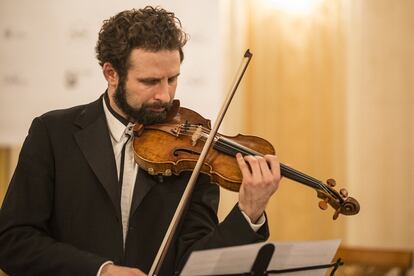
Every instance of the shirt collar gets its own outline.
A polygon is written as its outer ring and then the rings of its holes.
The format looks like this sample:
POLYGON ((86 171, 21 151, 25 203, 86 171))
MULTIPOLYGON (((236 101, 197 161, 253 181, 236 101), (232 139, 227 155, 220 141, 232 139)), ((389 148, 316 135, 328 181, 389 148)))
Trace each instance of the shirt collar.
POLYGON ((109 130, 112 137, 116 142, 120 142, 125 133, 131 133, 131 129, 133 128, 134 124, 130 122, 121 116, 112 109, 109 103, 109 101, 108 92, 106 92, 103 98, 103 105, 106 118, 109 130))

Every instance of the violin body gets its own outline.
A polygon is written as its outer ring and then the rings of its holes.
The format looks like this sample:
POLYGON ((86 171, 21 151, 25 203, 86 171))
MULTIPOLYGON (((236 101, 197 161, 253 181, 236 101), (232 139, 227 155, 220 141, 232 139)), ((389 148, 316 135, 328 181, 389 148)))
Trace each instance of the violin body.
MULTIPOLYGON (((177 175, 184 171, 193 171, 205 144, 205 141, 209 138, 211 127, 210 120, 206 119, 195 111, 179 106, 179 101, 174 99, 173 106, 167 115, 165 123, 134 127, 134 140, 133 144, 135 160, 138 165, 152 175, 160 175, 164 176, 177 175)), ((275 153, 273 146, 267 141, 259 137, 242 135, 233 136, 215 135, 212 146, 209 150, 201 166, 200 172, 208 174, 213 182, 229 190, 238 192, 242 181, 242 175, 235 157, 236 154, 261 156, 275 153)), ((312 188, 316 190, 318 199, 320 197, 319 207, 324 210, 329 205, 335 209, 334 220, 341 214, 346 215, 356 215, 360 209, 359 203, 353 198, 348 196, 346 189, 335 190, 335 180, 329 179, 326 184, 319 180, 290 167, 280 163, 281 175, 312 188)))
MULTIPOLYGON (((162 124, 150 125, 144 127, 144 131, 137 131, 134 140, 134 152, 135 160, 140 167, 153 175, 159 175, 168 176, 173 174, 178 175, 184 171, 192 171, 194 168, 204 145, 205 139, 202 134, 197 137, 197 129, 210 130, 210 121, 204 118, 196 112, 186 108, 180 107, 173 118, 162 124)), ((238 192, 242 181, 242 176, 235 157, 230 153, 224 153, 216 148, 220 142, 218 140, 210 150, 201 168, 201 172, 209 175, 212 182, 232 191, 238 192)), ((238 134, 237 136, 228 136, 220 135, 221 141, 233 141, 248 148, 264 154, 275 154, 273 146, 267 141, 259 137, 238 134)))

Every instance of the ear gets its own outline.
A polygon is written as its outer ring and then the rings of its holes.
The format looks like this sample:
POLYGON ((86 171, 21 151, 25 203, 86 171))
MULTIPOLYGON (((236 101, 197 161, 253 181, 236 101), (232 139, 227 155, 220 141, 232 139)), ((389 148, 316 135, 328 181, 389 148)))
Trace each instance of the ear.
POLYGON ((118 84, 119 80, 119 76, 114 68, 111 63, 107 62, 102 66, 104 76, 108 83, 108 86, 111 87, 116 87, 118 84))

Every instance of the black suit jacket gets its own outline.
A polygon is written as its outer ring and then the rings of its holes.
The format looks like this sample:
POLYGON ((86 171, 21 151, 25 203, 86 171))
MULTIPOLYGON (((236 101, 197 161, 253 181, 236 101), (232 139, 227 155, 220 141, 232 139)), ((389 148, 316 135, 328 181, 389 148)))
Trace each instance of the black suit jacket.
MULTIPOLYGON (((120 201, 120 188, 118 184, 115 161, 101 98, 96 101, 86 105, 50 112, 34 119, 21 151, 17 167, 12 179, 0 213, 0 268, 12 275, 95 275, 104 261, 111 260, 117 264, 135 267, 148 272, 173 215, 189 177, 189 173, 164 178, 152 177, 140 169, 134 191, 128 232, 124 250, 123 246, 120 201)), ((261 228, 258 233, 254 233, 236 206, 223 222, 218 224, 216 213, 218 205, 219 189, 216 185, 210 185, 208 176, 200 176, 189 205, 164 263, 161 274, 171 275, 181 267, 192 250, 220 247, 263 241, 268 237, 267 225, 261 228)))

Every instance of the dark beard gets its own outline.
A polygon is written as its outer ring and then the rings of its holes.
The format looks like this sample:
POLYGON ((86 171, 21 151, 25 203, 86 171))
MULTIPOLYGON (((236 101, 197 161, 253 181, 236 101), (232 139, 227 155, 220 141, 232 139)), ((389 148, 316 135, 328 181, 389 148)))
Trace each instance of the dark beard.
POLYGON ((126 90, 123 83, 119 83, 118 87, 117 87, 115 92, 114 97, 115 102, 120 109, 127 115, 129 121, 134 122, 145 125, 155 124, 160 123, 165 121, 168 113, 172 106, 172 102, 166 103, 142 104, 141 108, 135 108, 128 104, 126 96, 126 90), (160 112, 156 112, 149 110, 151 108, 164 108, 164 111, 160 112))

